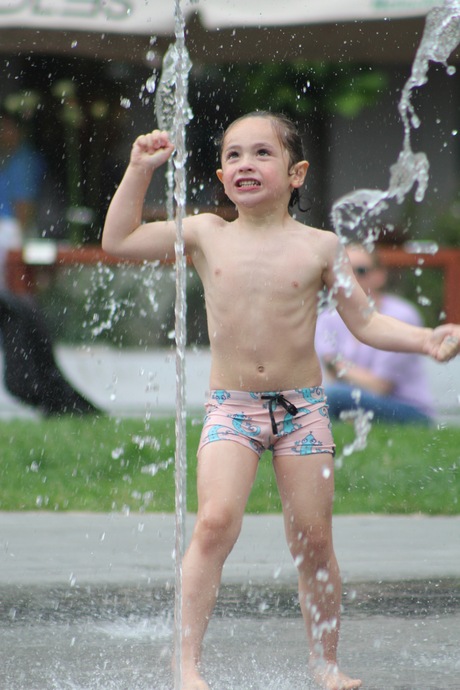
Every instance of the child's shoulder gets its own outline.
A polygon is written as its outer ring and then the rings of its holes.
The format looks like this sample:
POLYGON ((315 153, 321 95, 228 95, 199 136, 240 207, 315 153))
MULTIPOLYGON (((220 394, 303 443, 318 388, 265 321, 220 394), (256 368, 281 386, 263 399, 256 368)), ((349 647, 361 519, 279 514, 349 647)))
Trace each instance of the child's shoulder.
POLYGON ((314 243, 320 248, 322 248, 326 251, 332 251, 336 252, 340 244, 340 241, 338 237, 334 232, 327 230, 317 228, 312 226, 308 226, 299 224, 307 234, 309 240, 314 243))
POLYGON ((227 221, 214 213, 199 213, 194 215, 185 217, 183 225, 185 240, 189 251, 194 249, 196 250, 203 246, 209 239, 212 233, 214 234, 228 225, 227 221))
POLYGON ((207 229, 220 228, 226 226, 228 223, 221 217, 215 213, 207 212, 203 212, 191 216, 187 216, 184 222, 191 227, 202 229, 207 229))

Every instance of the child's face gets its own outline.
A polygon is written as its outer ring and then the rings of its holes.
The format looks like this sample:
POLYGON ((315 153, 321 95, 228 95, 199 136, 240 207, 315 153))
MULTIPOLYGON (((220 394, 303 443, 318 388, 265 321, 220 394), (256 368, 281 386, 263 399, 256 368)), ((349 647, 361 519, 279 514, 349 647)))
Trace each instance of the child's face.
POLYGON ((297 185, 293 180, 293 170, 296 166, 289 169, 289 156, 269 118, 250 117, 241 121, 230 127, 225 137, 222 150, 222 169, 218 170, 217 174, 230 200, 238 206, 253 207, 267 200, 274 200, 287 206, 292 188, 297 185))
POLYGON ((385 269, 379 266, 372 255, 359 245, 352 245, 347 248, 347 252, 353 271, 358 282, 366 293, 372 295, 376 295, 385 285, 387 275, 385 269))

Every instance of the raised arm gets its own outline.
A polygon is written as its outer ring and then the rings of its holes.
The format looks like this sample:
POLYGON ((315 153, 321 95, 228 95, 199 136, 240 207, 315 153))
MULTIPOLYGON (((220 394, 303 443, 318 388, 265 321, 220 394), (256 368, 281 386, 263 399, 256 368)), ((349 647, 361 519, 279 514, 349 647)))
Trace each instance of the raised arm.
POLYGON ((153 132, 138 137, 133 144, 129 164, 122 180, 112 200, 107 213, 102 238, 102 248, 109 253, 122 258, 133 258, 151 260, 173 258, 174 254, 175 230, 174 222, 162 221, 142 224, 142 218, 145 196, 155 170, 164 164, 170 157, 174 149, 167 132, 155 130, 153 132))
POLYGON ((399 352, 412 352, 428 355, 441 362, 450 360, 460 353, 460 325, 448 324, 433 329, 415 326, 386 315, 380 314, 371 304, 355 277, 346 253, 336 237, 330 244, 335 248, 324 274, 324 282, 328 288, 336 290, 337 311, 349 329, 358 340, 377 349, 399 352))

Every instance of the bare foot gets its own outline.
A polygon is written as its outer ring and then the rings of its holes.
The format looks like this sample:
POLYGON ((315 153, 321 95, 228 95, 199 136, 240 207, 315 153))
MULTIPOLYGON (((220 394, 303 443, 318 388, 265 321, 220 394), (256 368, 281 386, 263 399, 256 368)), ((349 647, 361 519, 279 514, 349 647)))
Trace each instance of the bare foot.
POLYGON ((209 686, 204 680, 196 668, 184 670, 182 670, 182 690, 210 690, 209 686))
POLYGON ((361 687, 362 681, 358 679, 352 679, 339 671, 336 665, 332 664, 321 664, 312 667, 312 675, 317 685, 323 690, 355 690, 361 687))

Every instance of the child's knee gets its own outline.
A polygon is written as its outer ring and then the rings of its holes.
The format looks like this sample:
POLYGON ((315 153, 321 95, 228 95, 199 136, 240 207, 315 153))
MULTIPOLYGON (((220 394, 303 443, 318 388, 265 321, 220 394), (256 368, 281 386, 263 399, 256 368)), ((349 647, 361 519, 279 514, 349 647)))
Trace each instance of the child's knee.
POLYGON ((326 564, 333 553, 333 549, 331 532, 328 526, 324 525, 316 525, 304 530, 299 530, 292 540, 289 545, 292 554, 298 567, 311 565, 326 564))
POLYGON ((225 550, 231 550, 241 530, 241 520, 239 516, 235 516, 232 511, 224 507, 208 506, 202 510, 197 519, 194 535, 199 541, 201 547, 206 550, 217 548, 225 550))

